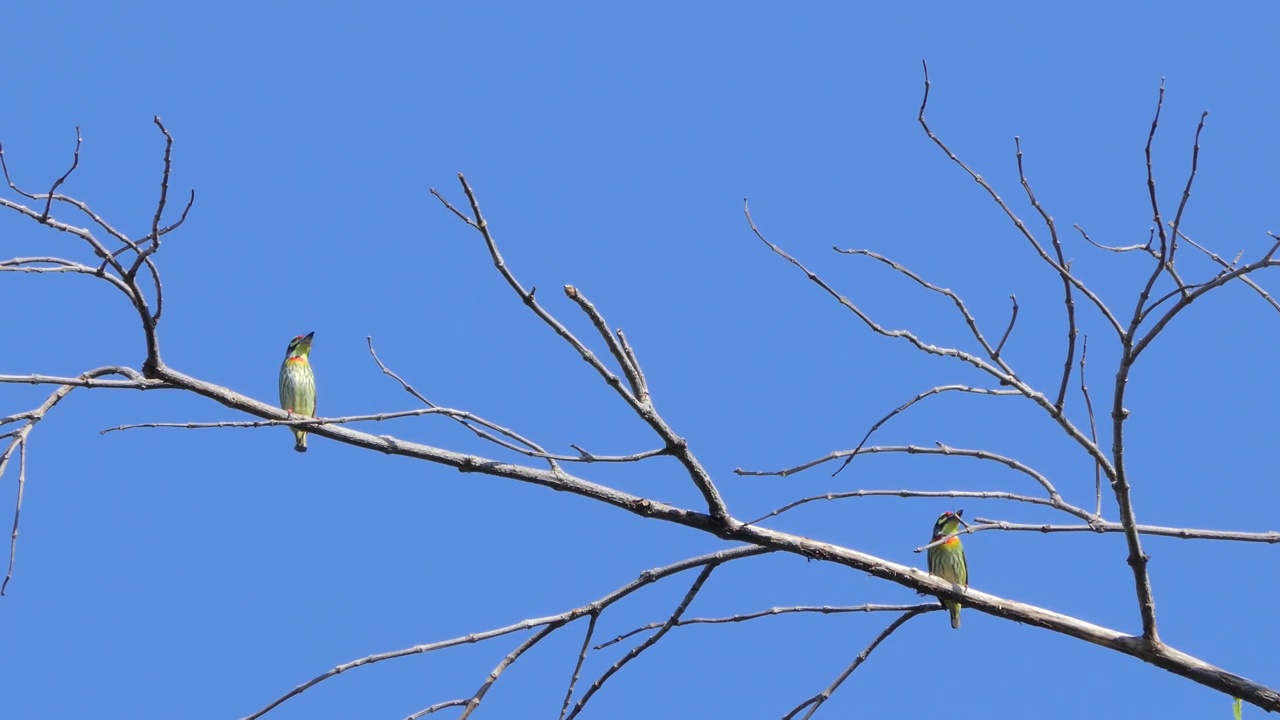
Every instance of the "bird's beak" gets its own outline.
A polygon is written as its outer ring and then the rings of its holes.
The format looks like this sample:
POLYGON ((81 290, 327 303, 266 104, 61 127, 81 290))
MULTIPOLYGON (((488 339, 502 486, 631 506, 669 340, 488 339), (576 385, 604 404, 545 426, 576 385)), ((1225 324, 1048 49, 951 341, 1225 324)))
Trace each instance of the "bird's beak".
MULTIPOLYGON (((962 517, 963 515, 963 509, 957 509, 954 514, 958 517, 962 517)), ((307 338, 309 342, 310 339, 310 335, 307 338)))
POLYGON ((302 343, 308 345, 312 344, 313 337, 315 333, 312 331, 302 338, 302 343))

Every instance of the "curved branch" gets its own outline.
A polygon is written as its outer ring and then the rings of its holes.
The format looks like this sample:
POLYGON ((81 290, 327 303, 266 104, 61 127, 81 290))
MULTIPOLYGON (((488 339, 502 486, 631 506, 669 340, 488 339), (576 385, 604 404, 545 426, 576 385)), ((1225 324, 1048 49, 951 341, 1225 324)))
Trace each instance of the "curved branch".
POLYGON ((974 171, 948 148, 946 144, 932 132, 924 118, 931 86, 928 74, 927 63, 922 63, 924 71, 924 92, 917 119, 928 138, 932 141, 957 165, 988 193, 991 198, 1013 223, 1015 227, 1033 248, 1038 256, 1064 279, 1088 298, 1121 337, 1124 333, 1123 327, 1101 298, 1071 274, 1069 268, 1053 259, 1034 236, 1021 218, 1017 216, 983 177, 974 171))
POLYGON ((833 247, 835 251, 845 254, 865 256, 887 265, 929 291, 940 294, 951 300, 964 320, 972 335, 993 362, 997 364, 1004 373, 1011 375, 1016 374, 1000 356, 999 352, 991 346, 979 328, 976 320, 963 301, 954 291, 933 284, 899 263, 871 250, 833 247))
POLYGON ((1020 138, 1015 135, 1016 161, 1020 181, 1032 206, 1040 215, 1050 233, 1050 240, 1055 252, 1056 268, 1061 268, 1060 275, 1063 285, 1068 330, 1066 355, 1058 394, 1054 404, 1060 413, 1064 406, 1066 394, 1072 368, 1076 340, 1078 333, 1075 317, 1075 310, 1071 283, 1068 272, 1069 266, 1065 258, 1054 220, 1041 205, 1034 193, 1024 172, 1023 163, 1023 155, 1020 144, 1020 138))
POLYGON ((1000 491, 919 491, 902 489, 904 490, 862 490, 843 492, 830 492, 797 500, 775 509, 763 516, 747 522, 746 525, 754 525, 787 512, 797 507, 818 501, 831 501, 850 498, 867 497, 932 498, 966 498, 1008 500, 1052 507, 1069 513, 1087 521, 1095 519, 1079 508, 1049 499, 1000 491))
POLYGON ((1081 234, 1085 241, 1096 248, 1116 253, 1125 253, 1135 251, 1144 251, 1154 255, 1154 251, 1151 248, 1152 239, 1150 237, 1146 243, 1127 246, 1110 246, 1099 243, 1093 240, 1085 230, 1078 224, 1072 226, 1081 234))
MULTIPOLYGON (((925 398, 947 392, 959 392, 983 395, 1022 395, 1018 390, 1000 390, 981 388, 974 388, 964 385, 953 384, 953 385, 938 386, 918 394, 883 417, 870 428, 854 450, 846 456, 846 461, 832 474, 833 478, 847 467, 862 449, 871 436, 880 428, 891 419, 925 398)), ((1013 316, 1016 320, 1017 306, 1015 299, 1013 316)), ((1011 319, 1008 330, 1012 329, 1014 319, 1011 319)), ((740 475, 744 473, 739 469, 734 472, 740 475)), ((1004 338, 1008 336, 1007 330, 1004 338)))
POLYGON ((21 257, 0 261, 0 272, 45 273, 60 273, 69 272, 90 275, 105 280, 122 292, 133 303, 135 295, 134 288, 109 272, 103 271, 72 261, 56 257, 46 256, 44 257, 21 257), (53 267, 46 267, 41 265, 53 265, 53 267))
MULTIPOLYGON (((743 476, 786 476, 847 455, 851 453, 863 454, 902 453, 913 455, 940 455, 973 458, 979 460, 996 462, 1032 478, 1044 489, 1055 506, 1064 509, 1072 507, 1063 500, 1046 476, 1018 460, 982 449, 954 448, 941 443, 935 443, 935 447, 926 447, 913 445, 897 446, 879 446, 863 447, 855 451, 834 452, 822 458, 808 462, 799 466, 778 471, 750 471, 738 469, 734 472, 743 476)), ((1073 508, 1071 513, 1087 519, 1088 514, 1073 508)))

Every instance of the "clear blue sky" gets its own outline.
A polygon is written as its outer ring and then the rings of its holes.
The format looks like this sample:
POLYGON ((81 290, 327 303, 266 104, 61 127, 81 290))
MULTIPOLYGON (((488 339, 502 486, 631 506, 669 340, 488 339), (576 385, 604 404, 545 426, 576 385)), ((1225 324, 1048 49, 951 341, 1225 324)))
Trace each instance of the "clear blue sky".
MULTIPOLYGON (((952 308, 864 258, 837 256, 830 246, 874 248, 964 295, 989 334, 1000 334, 1014 292, 1023 314, 1006 351, 1022 377, 1055 390, 1063 338, 1060 287, 990 202, 918 129, 922 57, 932 67, 932 126, 1030 220, 1014 167, 1012 136, 1020 135, 1034 189, 1060 224, 1074 269, 1125 314, 1148 263, 1091 249, 1069 230, 1077 222, 1106 244, 1141 243, 1150 228, 1142 150, 1162 76, 1168 91, 1155 162, 1164 207, 1177 203, 1200 111, 1211 111, 1185 231, 1228 256, 1261 254, 1280 225, 1275 199, 1278 9, 1074 3, 1051 11, 1021 2, 980 12, 966 5, 595 3, 226 3, 18 4, 6 9, 0 139, 16 181, 41 190, 67 166, 76 124, 84 136, 80 170, 64 188, 135 236, 150 225, 163 145, 150 119, 159 114, 175 136, 173 189, 199 193, 190 219, 157 256, 166 285, 163 356, 174 368, 270 402, 287 339, 314 329, 320 414, 334 416, 416 407, 369 359, 364 337, 372 336, 383 359, 437 403, 481 414, 560 450, 575 442, 597 453, 633 453, 659 444, 597 377, 523 307, 496 274, 478 238, 428 196, 431 186, 462 202, 456 172, 472 180, 510 265, 584 339, 594 334, 558 288, 574 283, 634 342, 661 410, 711 470, 738 518, 753 517, 800 495, 865 488, 1034 491, 1027 480, 992 464, 949 458, 868 457, 834 479, 821 469, 784 480, 734 477, 732 468, 777 469, 852 446, 883 413, 934 384, 982 382, 970 369, 874 336, 751 236, 741 214, 744 196, 763 230, 892 327, 909 326, 939 345, 966 341, 952 308)), ((646 569, 723 546, 712 539, 543 489, 366 453, 318 438, 299 456, 284 429, 98 431, 127 422, 245 420, 207 400, 171 393, 77 392, 32 434, 16 577, 0 602, 0 717, 241 717, 336 663, 559 612, 600 597, 646 569)), ((1188 311, 1138 367, 1130 392, 1131 469, 1139 519, 1150 524, 1275 530, 1274 396, 1277 314, 1244 288, 1232 288, 1188 311)), ((910 717, 947 712, 1046 717, 1229 717, 1229 699, 1126 657, 968 610, 959 633, 938 613, 914 619, 879 649, 818 716, 910 717)), ((592 701, 590 718, 777 717, 827 684, 891 618, 858 614, 679 629, 618 676, 592 701)), ((1275 687, 1279 547, 1154 539, 1146 540, 1163 637, 1176 647, 1275 687)), ((974 587, 1132 633, 1140 628, 1121 536, 986 533, 967 539, 974 587)), ((105 364, 141 364, 142 341, 123 299, 87 277, 0 276, 7 328, 0 373, 76 373, 105 364)), ((982 447, 1016 456, 1046 473, 1072 502, 1091 504, 1092 467, 1043 417, 1017 399, 943 398, 887 425, 878 443, 982 447)), ((514 637, 355 670, 286 703, 271 718, 397 718, 473 690, 517 641, 514 637)), ((1039 508, 998 502, 875 498, 813 505, 778 519, 774 526, 916 565, 933 519, 943 508, 1026 523, 1065 520, 1039 508)), ((718 571, 688 614, 714 616, 796 604, 915 603, 914 593, 838 567, 767 557, 718 571)), ((479 718, 555 717, 584 627, 561 631, 509 670, 486 698, 479 718)), ((671 461, 632 468, 582 468, 587 478, 695 508, 699 500, 671 461)), ((693 578, 683 576, 640 593, 601 618, 601 640, 667 615, 693 578)), ((84 254, 69 238, 0 214, 0 255, 84 254)), ((370 428, 445 448, 499 454, 438 418, 370 428)), ((1081 308, 1096 402, 1107 394, 1116 351, 1096 313, 1081 308)), ((2 385, 0 416, 33 407, 48 390, 2 385)), ((591 656, 586 683, 620 655, 617 647, 591 656)), ((0 481, 0 519, 16 492, 14 469, 0 481)), ((1214 271, 1187 249, 1181 270, 1194 278, 1214 271)))

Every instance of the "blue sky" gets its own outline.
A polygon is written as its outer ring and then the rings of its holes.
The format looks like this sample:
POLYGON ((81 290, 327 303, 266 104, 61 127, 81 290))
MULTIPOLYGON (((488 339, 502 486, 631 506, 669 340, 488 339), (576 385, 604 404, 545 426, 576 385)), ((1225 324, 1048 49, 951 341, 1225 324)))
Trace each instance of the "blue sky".
MULTIPOLYGON (((175 135, 173 190, 198 192, 189 221, 157 254, 167 293, 161 348, 171 367, 270 402, 287 339, 314 330, 320 413, 328 417, 417 407, 369 358, 365 341, 434 402, 480 414, 558 449, 625 454, 660 444, 597 377, 510 293, 475 236, 427 193, 431 187, 462 203, 456 173, 470 178, 510 266, 584 340, 597 338, 558 288, 574 283, 633 341, 660 410, 712 472, 736 517, 752 518, 799 496, 864 488, 1034 491, 1026 479, 987 463, 955 458, 864 457, 835 479, 821 469, 783 479, 734 477, 733 468, 780 469, 853 446, 882 414, 933 385, 983 381, 973 370, 875 336, 752 237, 741 213, 744 196, 762 230, 891 327, 909 327, 937 345, 967 342, 953 307, 867 259, 836 255, 831 246, 873 248, 963 295, 989 335, 1001 332, 1014 293, 1022 310, 1006 354, 1026 380, 1056 390, 1064 333, 1059 285, 994 206, 920 131, 921 58, 931 64, 931 126, 1029 221, 1034 217, 1017 183, 1012 137, 1021 136, 1029 179, 1060 226, 1074 270, 1126 314, 1149 263, 1089 248, 1069 228, 1077 223, 1108 245, 1143 242, 1151 225, 1142 152, 1162 76, 1168 91, 1155 151, 1161 201, 1172 209, 1184 184, 1196 119, 1210 111, 1186 232, 1225 255, 1260 256, 1277 230, 1274 169, 1280 162, 1274 7, 1173 8, 1151 4, 856 6, 851 3, 630 4, 226 3, 202 7, 20 4, 7 10, 0 139, 15 182, 39 191, 66 168, 77 124, 84 138, 80 168, 64 188, 135 237, 150 227, 162 147, 153 114, 175 135)), ((239 718, 339 662, 561 612, 604 595, 649 568, 722 547, 719 541, 543 489, 372 454, 319 439, 301 456, 283 428, 98 432, 127 422, 245 420, 210 401, 174 393, 76 392, 32 433, 16 575, 0 605, 0 717, 66 717, 92 707, 105 717, 239 718)), ((1245 287, 1227 287, 1186 312, 1138 366, 1130 387, 1129 459, 1139 520, 1153 524, 1260 531, 1277 528, 1270 383, 1279 317, 1245 287)), ((1043 717, 1228 716, 1230 699, 1124 656, 967 610, 959 633, 938 613, 915 618, 878 649, 817 716, 915 716, 955 701, 954 712, 994 711, 1043 717)), ((777 717, 824 687, 892 619, 889 615, 771 617, 746 624, 678 629, 616 677, 590 703, 588 717, 777 717)), ((1163 636, 1173 646, 1275 688, 1277 547, 1146 539, 1163 636)), ((1133 633, 1140 628, 1121 536, 986 533, 967 539, 974 587, 1133 633)), ((74 374, 106 364, 141 364, 142 340, 124 300, 86 277, 3 275, 0 288, 8 329, 0 374, 74 374)), ((944 397, 890 422, 876 443, 983 447, 1037 466, 1075 504, 1092 504, 1092 466, 1041 414, 1019 399, 944 397)), ((475 689, 517 637, 356 669, 283 704, 269 718, 398 718, 475 689)), ((994 501, 871 498, 814 504, 774 520, 772 526, 909 563, 942 509, 1019 522, 1065 521, 1042 508, 994 501)), ((917 602, 913 592, 837 567, 767 556, 717 570, 688 615, 709 617, 781 606, 917 602)), ((486 698, 479 717, 555 716, 585 627, 561 630, 508 670, 486 698)), ((581 467, 586 478, 694 508, 699 498, 671 460, 631 467, 581 467)), ((684 575, 645 590, 601 617, 600 640, 667 616, 694 578, 684 575)), ((0 213, 2 255, 84 254, 69 238, 0 213)), ((441 419, 421 417, 370 429, 442 447, 506 457, 441 419)), ((1117 350, 1096 312, 1080 307, 1095 403, 1107 396, 1117 350)), ((48 390, 0 384, 0 416, 34 407, 48 390)), ((591 655, 584 684, 626 651, 616 647, 591 655)), ((1188 248, 1179 269, 1194 278, 1214 272, 1188 248)), ((11 505, 17 471, 0 480, 0 508, 11 505)))

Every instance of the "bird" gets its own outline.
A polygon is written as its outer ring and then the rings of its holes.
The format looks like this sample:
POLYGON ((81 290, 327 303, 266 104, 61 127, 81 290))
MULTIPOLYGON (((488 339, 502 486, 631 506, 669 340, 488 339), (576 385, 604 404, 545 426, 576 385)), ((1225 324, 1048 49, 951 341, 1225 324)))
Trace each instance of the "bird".
MULTIPOLYGON (((285 359, 280 370, 279 386, 281 407, 291 415, 314 417, 316 408, 316 391, 313 372, 309 360, 314 331, 304 336, 299 334, 288 343, 285 359)), ((297 426, 289 426, 296 438, 295 451, 300 452, 307 452, 307 431, 297 426)))
MULTIPOLYGON (((963 547, 958 536, 954 536, 942 543, 929 548, 927 552, 929 573, 964 587, 968 587, 968 569, 963 547)), ((931 542, 935 542, 955 532, 960 527, 963 510, 942 512, 933 526, 931 542)), ((952 629, 960 628, 960 604, 954 601, 942 599, 941 603, 949 612, 952 629)))

